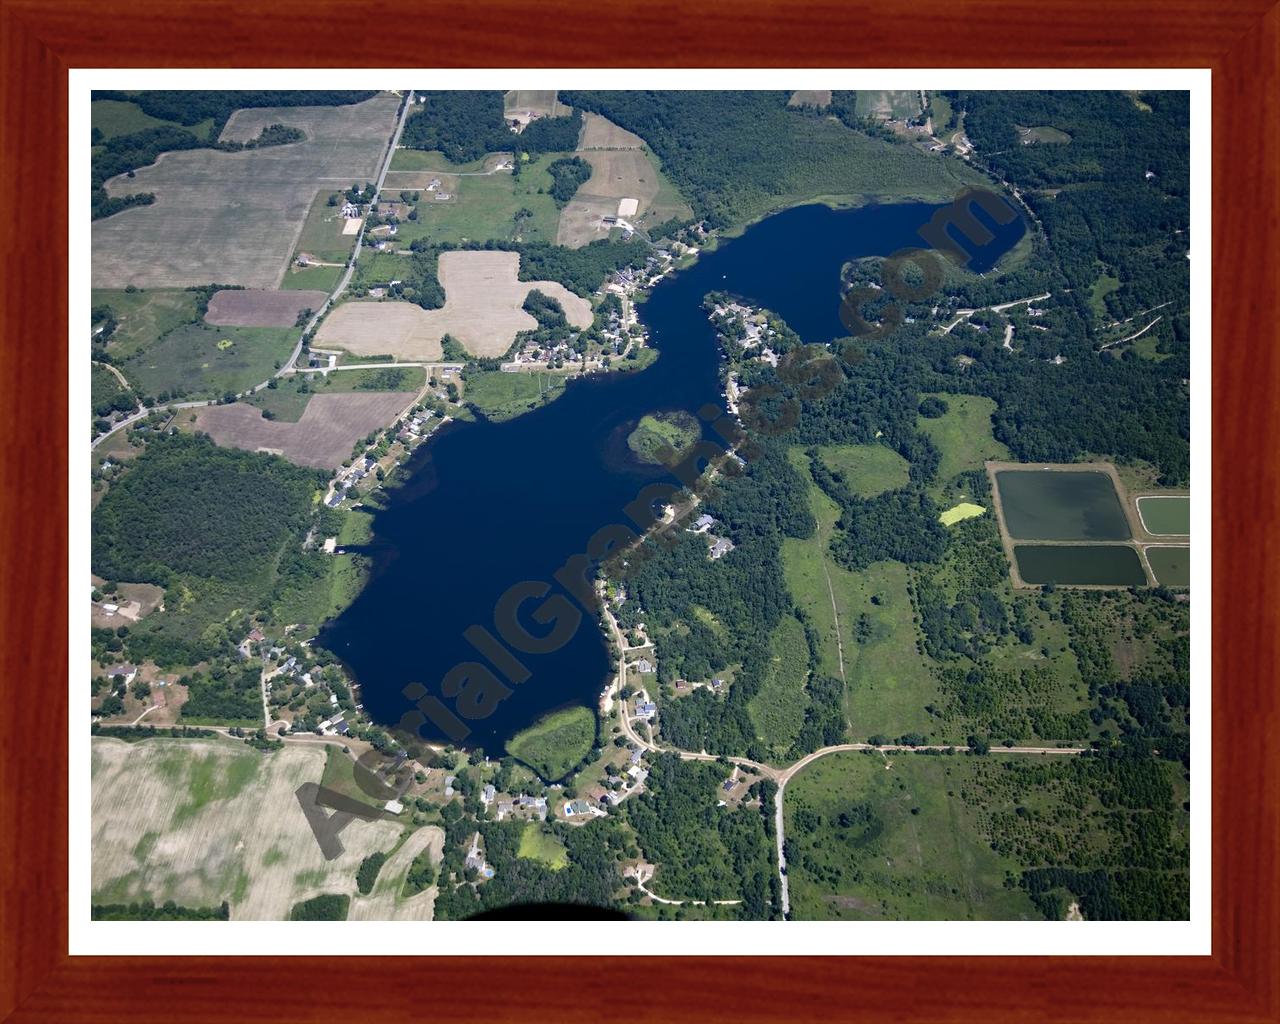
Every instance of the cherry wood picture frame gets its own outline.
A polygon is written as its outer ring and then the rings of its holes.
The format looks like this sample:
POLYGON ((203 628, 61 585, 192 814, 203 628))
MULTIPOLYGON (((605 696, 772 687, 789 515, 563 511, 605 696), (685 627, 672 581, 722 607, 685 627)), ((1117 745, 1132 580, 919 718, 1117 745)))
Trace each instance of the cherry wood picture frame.
POLYGON ((0 193, 7 203, 0 336, 0 648, 4 661, 0 740, 0 1019, 7 1021, 317 1021, 353 1014, 359 1019, 602 1021, 889 1019, 937 1021, 1280 1021, 1277 651, 1280 646, 1276 552, 1280 419, 1280 264, 1276 259, 1280 211, 1280 7, 1267 0, 1036 0, 929 0, 880 4, 740 0, 736 4, 501 2, 400 7, 405 31, 369 33, 363 7, 326 0, 161 3, 157 0, 0 0, 3 112, 0 124, 0 193), (72 957, 67 954, 68 557, 67 72, 76 67, 595 67, 622 53, 638 67, 1207 67, 1213 70, 1213 605, 1213 955, 1200 957, 626 958, 420 958, 72 957), (285 996, 313 986, 323 998, 285 996), (622 52, 601 45, 608 38, 626 39, 622 52))

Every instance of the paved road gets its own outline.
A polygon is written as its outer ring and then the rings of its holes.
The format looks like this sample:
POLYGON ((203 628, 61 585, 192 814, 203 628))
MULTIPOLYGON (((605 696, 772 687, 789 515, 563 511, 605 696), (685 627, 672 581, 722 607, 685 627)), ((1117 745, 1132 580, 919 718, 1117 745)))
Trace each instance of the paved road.
MULTIPOLYGON (((271 379, 278 378, 296 372, 295 364, 301 352, 304 338, 308 332, 314 329, 321 317, 346 288, 354 271, 361 248, 365 227, 362 221, 352 255, 343 276, 333 291, 303 329, 290 356, 270 378, 238 394, 236 398, 243 398, 267 387, 271 379)), ((152 411, 173 410, 206 406, 211 400, 202 400, 158 405, 150 409, 144 407, 117 423, 108 431, 95 437, 91 444, 91 449, 95 448, 109 436, 143 419, 152 411)), ((408 114, 413 104, 413 91, 409 90, 377 179, 373 203, 377 201, 390 165, 400 141, 408 114)))

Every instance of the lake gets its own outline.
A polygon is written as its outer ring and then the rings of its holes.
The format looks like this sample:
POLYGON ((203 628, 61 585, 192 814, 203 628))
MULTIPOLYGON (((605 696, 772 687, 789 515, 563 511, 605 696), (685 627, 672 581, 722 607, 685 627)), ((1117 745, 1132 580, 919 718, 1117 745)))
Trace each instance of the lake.
MULTIPOLYGON (((908 203, 837 210, 818 205, 793 208, 762 221, 657 286, 638 309, 660 358, 645 370, 577 379, 552 403, 503 423, 486 422, 450 424, 417 450, 402 471, 405 482, 373 520, 372 577, 355 602, 322 630, 317 642, 339 657, 359 683, 365 709, 376 722, 393 725, 412 707, 404 688, 415 683, 450 712, 457 712, 493 665, 514 682, 497 701, 479 702, 465 722, 442 715, 419 726, 422 736, 500 753, 506 740, 550 710, 573 704, 594 707, 613 667, 593 609, 574 605, 553 575, 605 525, 630 523, 623 510, 646 484, 670 479, 666 469, 645 464, 626 449, 625 438, 643 414, 674 408, 695 412, 710 402, 722 406, 718 344, 701 304, 707 291, 724 290, 773 309, 807 342, 825 342, 848 334, 839 321, 841 267, 850 259, 921 246, 917 231, 939 207, 908 203), (546 596, 522 603, 517 621, 534 637, 572 625, 576 607, 582 619, 566 641, 541 654, 513 652, 496 640, 495 607, 507 589, 524 580, 547 587, 546 596), (464 723, 466 736, 449 735, 464 723)), ((1018 218, 975 254, 970 268, 985 271, 1021 237, 1026 225, 1018 218)))
POLYGON ((1145 586, 1148 579, 1135 549, 1128 545, 1021 545, 1015 545, 1014 552, 1019 574, 1025 583, 1035 585, 1050 583, 1061 585, 1130 586, 1145 586))
POLYGON ((1145 552, 1149 565, 1159 584, 1172 587, 1188 587, 1190 583, 1190 546, 1148 546, 1145 552))
POLYGON ((1110 475, 1096 471, 1006 470, 995 473, 1008 535, 1015 540, 1128 540, 1132 534, 1110 475))

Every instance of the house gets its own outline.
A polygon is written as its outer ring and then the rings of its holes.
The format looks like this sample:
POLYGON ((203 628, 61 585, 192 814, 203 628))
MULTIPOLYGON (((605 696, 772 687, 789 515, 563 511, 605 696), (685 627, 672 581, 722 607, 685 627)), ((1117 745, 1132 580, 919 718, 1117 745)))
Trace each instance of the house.
POLYGON ((642 674, 651 674, 655 671, 655 667, 647 658, 642 658, 633 663, 633 668, 638 672, 642 674))
POLYGON ((481 799, 486 806, 494 800, 496 794, 495 787, 491 784, 486 784, 482 792, 481 799))
POLYGON ((138 671, 137 667, 131 664, 121 664, 112 667, 106 670, 106 674, 109 679, 114 680, 116 676, 122 676, 126 685, 132 682, 138 671))
POLYGON ((513 812, 514 807, 512 802, 508 801, 499 801, 496 810, 498 820, 503 820, 513 812))
POLYGON ((722 789, 727 792, 732 790, 735 784, 735 780, 731 778, 726 780, 722 785, 722 789))
POLYGON ((565 815, 570 817, 584 815, 591 813, 591 809, 589 804, 586 800, 578 799, 566 803, 564 809, 565 815))
POLYGON ((716 560, 733 549, 734 545, 731 541, 725 538, 717 538, 710 548, 709 556, 712 560, 716 560))
POLYGON ((693 532, 701 533, 705 532, 715 525, 715 521, 713 517, 707 514, 703 514, 695 520, 693 532))
POLYGON ((444 796, 450 796, 454 795, 454 785, 456 782, 456 776, 450 775, 444 779, 444 796))
POLYGON ((259 643, 263 641, 264 635, 260 629, 255 627, 255 628, 251 630, 248 636, 248 640, 255 643, 259 643))
POLYGON ((718 691, 724 686, 724 680, 720 678, 713 678, 711 684, 711 688, 716 691, 718 691))
POLYGON ((345 491, 337 490, 325 501, 326 506, 332 508, 336 508, 341 502, 345 496, 345 491))
POLYGON ((343 218, 350 219, 356 218, 360 216, 359 209, 357 206, 346 200, 341 209, 341 214, 343 218))
POLYGON ((642 749, 636 748, 631 751, 629 761, 631 765, 636 765, 641 761, 644 752, 642 749))
POLYGON ((648 719, 653 717, 657 711, 656 703, 648 702, 637 702, 636 709, 637 716, 648 719))

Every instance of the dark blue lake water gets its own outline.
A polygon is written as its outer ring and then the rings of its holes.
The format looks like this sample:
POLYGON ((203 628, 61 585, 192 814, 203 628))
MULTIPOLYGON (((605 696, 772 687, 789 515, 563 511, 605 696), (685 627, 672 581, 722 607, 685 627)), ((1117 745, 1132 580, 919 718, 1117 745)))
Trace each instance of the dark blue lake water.
MULTIPOLYGON (((343 660, 360 684, 366 711, 379 723, 395 725, 414 703, 403 691, 416 682, 456 713, 460 694, 444 681, 450 670, 467 662, 494 667, 463 634, 478 625, 495 635, 495 605, 508 588, 522 581, 553 582, 554 573, 604 525, 630 523, 623 510, 645 484, 665 477, 666 471, 632 462, 619 440, 642 414, 662 409, 697 410, 708 403, 722 404, 718 345, 701 304, 707 291, 725 290, 778 312, 806 342, 823 342, 847 335, 839 320, 841 266, 851 259, 922 245, 917 232, 938 207, 913 203, 835 210, 819 205, 794 208, 768 218, 658 285, 638 312, 661 356, 648 369, 571 381, 565 393, 551 404, 504 423, 462 423, 448 426, 415 454, 405 469, 407 482, 374 519, 374 576, 354 603, 323 630, 318 642, 343 660)), ((593 613, 586 611, 570 640, 549 653, 517 654, 529 676, 501 700, 487 704, 487 717, 464 719, 470 733, 463 742, 500 754, 505 740, 550 710, 571 704, 593 706, 610 673, 609 654, 593 613)), ((975 255, 970 269, 985 270, 1023 234, 1020 217, 975 255)), ((531 619, 542 602, 534 598, 522 606, 528 632, 543 636, 551 626, 531 619)), ((430 718, 419 730, 424 738, 458 740, 430 718)), ((565 593, 555 584, 547 596, 565 593)))

